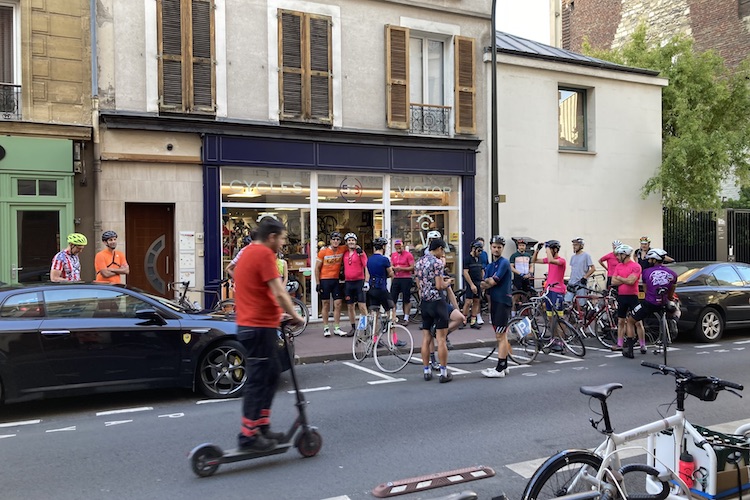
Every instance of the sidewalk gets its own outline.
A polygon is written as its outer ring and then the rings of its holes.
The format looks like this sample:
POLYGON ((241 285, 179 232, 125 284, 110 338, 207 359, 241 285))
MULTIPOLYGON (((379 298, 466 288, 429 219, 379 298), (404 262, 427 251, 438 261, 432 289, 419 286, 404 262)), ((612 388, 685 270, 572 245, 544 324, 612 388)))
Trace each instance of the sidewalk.
MULTIPOLYGON (((336 360, 353 360, 351 337, 340 337, 333 334, 327 338, 323 336, 322 327, 322 322, 310 323, 304 332, 294 340, 295 352, 300 364, 318 363, 336 360)), ((479 330, 467 327, 462 330, 457 330, 449 335, 449 339, 455 349, 465 349, 479 347, 495 347, 495 336, 490 324, 486 323, 479 330)), ((410 323, 407 327, 411 333, 414 340, 414 355, 419 355, 423 336, 419 324, 410 323)), ((349 325, 342 325, 344 327, 348 330, 349 325)))

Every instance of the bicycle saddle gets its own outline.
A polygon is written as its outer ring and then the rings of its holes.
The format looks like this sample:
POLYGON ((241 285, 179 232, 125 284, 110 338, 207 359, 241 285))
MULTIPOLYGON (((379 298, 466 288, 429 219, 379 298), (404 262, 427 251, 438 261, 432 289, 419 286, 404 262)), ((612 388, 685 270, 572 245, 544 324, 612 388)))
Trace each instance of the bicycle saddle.
POLYGON ((623 387, 621 383, 609 383, 605 384, 596 386, 581 386, 579 391, 583 394, 588 395, 597 399, 601 401, 605 400, 615 389, 619 389, 623 387))

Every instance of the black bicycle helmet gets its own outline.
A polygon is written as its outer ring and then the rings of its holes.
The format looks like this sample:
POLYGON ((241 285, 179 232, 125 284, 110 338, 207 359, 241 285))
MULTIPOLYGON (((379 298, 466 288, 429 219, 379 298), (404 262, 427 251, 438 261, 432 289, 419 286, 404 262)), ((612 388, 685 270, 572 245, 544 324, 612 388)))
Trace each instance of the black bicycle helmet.
POLYGON ((550 248, 555 248, 559 250, 561 248, 561 244, 560 241, 556 240, 550 240, 546 242, 546 246, 550 248))
POLYGON ((484 245, 484 243, 483 242, 479 240, 475 240, 471 245, 471 249, 478 248, 483 249, 484 245))
POLYGON ((341 233, 337 231, 335 231, 330 234, 330 239, 336 238, 341 239, 342 237, 341 233))
POLYGON ((373 248, 377 250, 382 249, 384 249, 388 242, 386 238, 380 237, 373 239, 373 248))
POLYGON ((490 240, 490 244, 499 244, 504 246, 506 242, 505 243, 505 238, 499 235, 493 235, 491 239, 490 240))
POLYGON ((113 238, 117 238, 118 236, 116 232, 111 230, 109 230, 103 232, 101 237, 103 242, 106 242, 108 239, 113 238))

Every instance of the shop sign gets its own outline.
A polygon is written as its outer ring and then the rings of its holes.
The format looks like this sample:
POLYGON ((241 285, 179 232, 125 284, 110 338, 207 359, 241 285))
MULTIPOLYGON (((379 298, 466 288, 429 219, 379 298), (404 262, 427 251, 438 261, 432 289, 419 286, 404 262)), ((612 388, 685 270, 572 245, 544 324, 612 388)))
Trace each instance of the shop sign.
POLYGON ((341 182, 339 186, 339 195, 348 203, 354 203, 363 195, 363 187, 361 181, 356 178, 345 177, 341 182))
POLYGON ((398 190, 399 194, 410 197, 423 197, 433 193, 441 193, 448 194, 452 192, 452 188, 449 186, 441 186, 405 185, 406 186, 397 185, 396 188, 398 190))
POLYGON ((283 181, 278 182, 261 180, 247 181, 234 179, 229 184, 230 188, 237 190, 238 192, 244 189, 250 190, 254 189, 260 193, 288 193, 299 194, 303 193, 303 183, 298 181, 297 182, 283 181))

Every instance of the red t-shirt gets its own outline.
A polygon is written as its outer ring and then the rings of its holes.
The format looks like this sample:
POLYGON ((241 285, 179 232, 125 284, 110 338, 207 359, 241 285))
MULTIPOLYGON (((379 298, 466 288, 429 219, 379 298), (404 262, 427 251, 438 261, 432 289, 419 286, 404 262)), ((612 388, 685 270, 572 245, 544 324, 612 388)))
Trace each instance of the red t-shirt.
POLYGON ((627 278, 632 275, 636 275, 636 280, 633 285, 621 284, 618 288, 618 295, 638 295, 639 291, 638 285, 642 270, 640 265, 636 262, 632 260, 625 263, 619 263, 616 268, 613 276, 618 276, 623 278, 627 278))
POLYGON ((268 282, 275 279, 280 279, 278 270, 276 266, 276 253, 263 244, 259 243, 246 246, 242 257, 237 264, 235 271, 235 289, 236 323, 241 326, 254 327, 279 327, 282 310, 270 287, 268 282))

